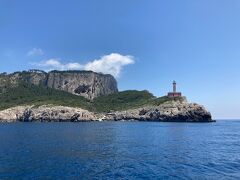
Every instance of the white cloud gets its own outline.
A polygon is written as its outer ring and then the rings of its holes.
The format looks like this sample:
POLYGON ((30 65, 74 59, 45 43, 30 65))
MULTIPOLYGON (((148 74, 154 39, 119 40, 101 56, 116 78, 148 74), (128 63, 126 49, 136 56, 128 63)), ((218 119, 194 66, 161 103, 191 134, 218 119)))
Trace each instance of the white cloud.
POLYGON ((61 63, 60 59, 54 58, 53 58, 45 61, 43 61, 39 63, 32 63, 32 65, 41 67, 50 69, 59 70, 76 70, 81 69, 84 67, 81 64, 77 63, 65 63, 67 64, 61 63))
POLYGON ((100 72, 104 73, 111 74, 116 77, 119 77, 123 67, 130 64, 134 64, 134 60, 133 56, 126 56, 115 53, 113 53, 109 55, 106 55, 97 60, 95 60, 86 64, 84 67, 85 70, 91 70, 96 72, 100 72))
POLYGON ((123 55, 116 53, 111 53, 113 54, 105 55, 103 56, 99 59, 94 60, 82 65, 76 62, 66 63, 61 63, 61 60, 57 58, 50 59, 39 63, 32 63, 32 65, 36 66, 53 70, 91 70, 95 72, 99 72, 112 75, 115 77, 119 77, 120 74, 124 66, 131 64, 134 64, 134 57, 132 56, 127 55, 123 55))
POLYGON ((40 55, 44 55, 44 51, 42 49, 38 48, 35 48, 31 49, 28 53, 27 51, 27 56, 33 56, 40 55))

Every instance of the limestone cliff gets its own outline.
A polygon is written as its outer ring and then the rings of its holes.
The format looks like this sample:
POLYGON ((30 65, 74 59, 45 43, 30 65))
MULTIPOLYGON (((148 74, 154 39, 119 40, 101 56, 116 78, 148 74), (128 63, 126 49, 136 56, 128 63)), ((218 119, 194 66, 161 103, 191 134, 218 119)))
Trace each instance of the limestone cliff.
POLYGON ((14 122, 19 121, 23 122, 42 121, 90 121, 96 119, 96 118, 95 114, 86 110, 79 108, 68 107, 60 106, 44 105, 39 107, 31 106, 19 106, 0 111, 0 122, 14 122))
POLYGON ((68 107, 60 106, 53 106, 49 105, 37 107, 31 106, 20 106, 0 111, 0 122, 30 121, 75 121, 73 122, 82 121, 113 121, 127 120, 150 121, 175 122, 213 122, 211 115, 203 106, 193 103, 189 103, 185 100, 178 101, 174 100, 163 103, 158 106, 146 106, 139 108, 135 109, 131 109, 124 111, 119 111, 108 113, 96 113, 86 110, 79 108, 68 107))
MULTIPOLYGON (((82 96, 88 99, 93 99, 96 97, 107 95, 118 92, 117 83, 112 75, 106 74, 97 73, 90 71, 52 71, 48 73, 43 71, 35 70, 29 71, 17 72, 10 74, 1 74, 0 82, 0 86, 7 83, 13 85, 17 84, 20 81, 31 83, 35 85, 40 85, 45 86, 56 89, 61 90, 77 95, 82 96)), ((2 92, 5 89, 2 87, 2 92)))
POLYGON ((168 101, 157 106, 147 106, 135 109, 133 109, 125 111, 120 111, 106 114, 104 117, 105 120, 111 120, 109 119, 120 120, 122 119, 127 120, 131 120, 129 119, 144 121, 152 121, 173 122, 213 122, 210 112, 209 112, 201 105, 199 105, 195 103, 188 103, 185 97, 183 97, 179 100, 176 100, 168 101))
POLYGON ((89 99, 93 99, 97 97, 114 93, 118 91, 117 86, 117 81, 112 77, 114 76, 101 74, 89 71, 77 71, 67 72, 53 71, 49 73, 48 72, 47 85, 47 86, 52 88, 69 92, 73 94, 82 96, 89 99))

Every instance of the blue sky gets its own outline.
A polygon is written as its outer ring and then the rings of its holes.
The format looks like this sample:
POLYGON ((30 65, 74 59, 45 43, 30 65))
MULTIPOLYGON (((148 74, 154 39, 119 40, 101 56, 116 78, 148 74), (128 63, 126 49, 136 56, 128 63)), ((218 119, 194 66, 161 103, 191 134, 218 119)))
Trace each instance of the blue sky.
POLYGON ((158 96, 164 95, 171 90, 171 80, 176 80, 180 91, 187 96, 189 101, 204 104, 211 112, 214 118, 240 118, 240 70, 240 1, 236 0, 147 0, 86 0, 41 0, 37 1, 27 0, 0 0, 0 72, 9 72, 34 68, 46 69, 51 68, 58 63, 58 68, 77 67, 84 69, 90 67, 99 70, 103 67, 103 72, 110 71, 114 73, 118 70, 117 78, 120 90, 131 89, 146 89, 158 96), (117 54, 119 59, 117 64, 111 63, 117 54), (47 67, 49 60, 54 63, 47 67))

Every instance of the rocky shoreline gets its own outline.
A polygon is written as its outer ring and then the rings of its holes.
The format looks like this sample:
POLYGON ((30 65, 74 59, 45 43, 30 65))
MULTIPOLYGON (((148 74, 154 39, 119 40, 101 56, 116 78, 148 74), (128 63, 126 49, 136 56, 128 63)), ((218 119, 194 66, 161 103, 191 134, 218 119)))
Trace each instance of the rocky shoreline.
POLYGON ((0 122, 33 122, 37 121, 44 122, 71 122, 94 121, 119 121, 124 120, 149 121, 172 122, 214 122, 211 117, 211 114, 201 105, 194 103, 188 103, 186 99, 180 101, 178 100, 174 100, 163 103, 158 106, 147 106, 139 108, 126 110, 127 111, 118 111, 107 113, 101 113, 91 112, 87 110, 79 108, 69 107, 63 106, 45 105, 37 107, 33 105, 25 106, 20 106, 14 107, 0 111, 0 122))

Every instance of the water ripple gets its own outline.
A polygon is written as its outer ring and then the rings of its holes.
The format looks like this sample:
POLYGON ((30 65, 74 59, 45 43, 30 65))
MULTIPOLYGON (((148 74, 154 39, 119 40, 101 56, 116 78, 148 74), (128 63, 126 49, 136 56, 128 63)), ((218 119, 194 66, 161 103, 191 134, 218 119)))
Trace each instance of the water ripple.
POLYGON ((133 122, 114 122, 92 123, 24 123, 0 124, 0 179, 240 179, 240 121, 218 121, 217 123, 205 124, 163 123, 133 122))

